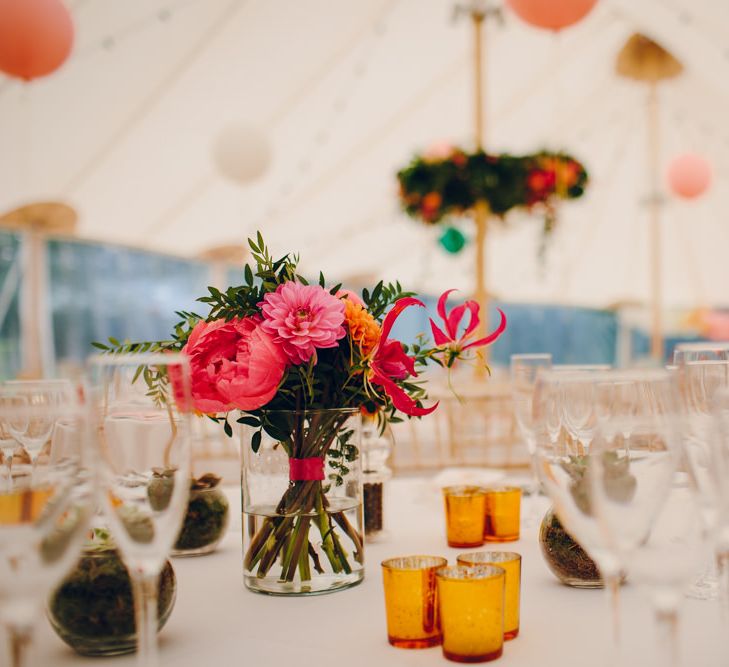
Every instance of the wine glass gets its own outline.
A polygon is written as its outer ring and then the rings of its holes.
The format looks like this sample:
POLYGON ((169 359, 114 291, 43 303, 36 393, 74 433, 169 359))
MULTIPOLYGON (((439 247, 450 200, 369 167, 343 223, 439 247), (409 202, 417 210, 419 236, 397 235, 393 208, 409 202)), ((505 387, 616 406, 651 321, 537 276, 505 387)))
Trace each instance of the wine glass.
MULTIPOLYGON (((625 442, 625 432, 632 434, 633 425, 624 423, 626 419, 635 419, 637 415, 652 415, 657 400, 670 396, 670 387, 674 387, 667 371, 615 371, 571 372, 549 371, 540 373, 535 389, 534 410, 536 441, 535 461, 544 489, 552 500, 561 522, 595 561, 606 583, 612 607, 615 651, 619 641, 619 589, 623 575, 623 560, 625 556, 625 541, 618 543, 605 530, 596 514, 593 499, 593 477, 589 472, 593 459, 602 456, 600 449, 607 437, 612 442, 625 442)), ((645 537, 650 526, 650 510, 635 517, 631 525, 630 539, 645 537)), ((623 469, 619 466, 610 468, 609 473, 614 476, 623 469)))
MULTIPOLYGON (((638 551, 651 542, 651 532, 671 489, 680 458, 681 447, 678 391, 675 379, 666 371, 638 371, 601 380, 594 389, 598 398, 597 425, 587 461, 587 468, 590 509, 597 522, 603 542, 620 563, 621 570, 629 575, 638 551)), ((657 618, 662 619, 668 611, 675 617, 676 603, 670 608, 663 608, 657 618)))
MULTIPOLYGON (((684 443, 687 458, 692 474, 696 480, 700 495, 700 516, 708 541, 714 540, 719 518, 719 496, 714 474, 714 458, 712 452, 712 445, 715 435, 712 413, 714 400, 718 392, 729 386, 729 360, 707 360, 705 361, 689 361, 679 367, 679 375, 686 420, 684 443)), ((716 570, 715 544, 708 556, 708 560, 701 573, 688 593, 689 597, 696 599, 716 599, 719 594, 719 583, 716 570)))
POLYGON ((714 430, 711 451, 710 480, 713 486, 716 501, 717 517, 715 532, 716 552, 720 578, 721 590, 721 597, 725 613, 729 618, 729 388, 720 388, 713 397, 714 430))
POLYGON ((19 402, 0 401, 0 423, 30 423, 50 420, 54 424, 50 436, 50 455, 37 460, 33 474, 13 474, 0 496, 0 616, 8 632, 12 667, 21 667, 27 663, 26 651, 31 643, 36 620, 41 616, 45 600, 52 587, 66 575, 78 556, 94 508, 95 470, 90 452, 87 413, 85 409, 72 395, 54 405, 36 405, 19 402))
POLYGON ((593 415, 594 384, 602 373, 544 371, 539 374, 535 387, 533 410, 536 440, 535 463, 543 487, 553 503, 561 522, 596 562, 606 583, 619 585, 621 575, 619 561, 609 550, 597 526, 590 504, 587 472, 587 460, 590 450, 581 443, 565 419, 566 403, 573 395, 590 394, 590 399, 583 408, 593 415))
MULTIPOLYGON (((73 400, 73 387, 69 380, 43 380, 27 381, 23 380, 7 381, 3 384, 0 393, 4 401, 13 404, 51 408, 68 401, 73 400)), ((34 462, 49 439, 54 426, 52 411, 37 410, 32 418, 22 419, 18 417, 7 423, 9 433, 17 442, 21 444, 34 462)))
MULTIPOLYGON (((510 368, 513 404, 515 417, 518 427, 527 446, 528 453, 532 462, 535 449, 535 441, 532 404, 534 388, 538 372, 542 369, 550 369, 552 365, 552 355, 547 353, 538 353, 534 354, 513 354, 510 358, 510 368)), ((532 478, 529 487, 529 498, 535 498, 539 488, 539 482, 535 468, 531 465, 532 478)), ((529 522, 533 519, 536 504, 532 501, 529 516, 529 522)))
MULTIPOLYGON (((19 444, 11 432, 9 421, 5 413, 0 420, 0 451, 2 455, 2 459, 3 477, 1 491, 9 490, 11 487, 11 469, 14 450, 19 444)), ((5 406, 11 406, 18 403, 11 397, 5 397, 0 392, 0 405, 5 406)))
POLYGON ((157 641, 157 596, 159 575, 178 535, 186 509, 191 471, 191 422, 189 368, 184 354, 140 354, 92 357, 89 368, 96 405, 96 445, 100 463, 100 481, 105 511, 122 558, 129 569, 135 603, 135 614, 138 643, 138 661, 142 667, 154 667, 158 664, 157 641))
POLYGON ((649 535, 634 554, 629 566, 630 581, 648 594, 652 604, 658 633, 657 651, 660 657, 657 663, 669 667, 676 667, 680 664, 679 615, 680 603, 702 561, 706 547, 701 522, 696 520, 700 510, 696 485, 691 475, 681 465, 673 477, 671 489, 660 513, 654 521, 649 535))

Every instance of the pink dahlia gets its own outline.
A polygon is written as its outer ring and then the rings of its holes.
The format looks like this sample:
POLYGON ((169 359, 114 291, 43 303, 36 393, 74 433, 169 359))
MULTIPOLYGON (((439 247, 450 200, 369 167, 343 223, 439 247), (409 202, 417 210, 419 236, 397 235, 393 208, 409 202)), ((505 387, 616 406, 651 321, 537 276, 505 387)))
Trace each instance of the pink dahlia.
POLYGON ((201 322, 196 325, 182 351, 188 355, 190 361, 192 398, 195 409, 205 413, 226 412, 234 408, 245 410, 254 410, 266 404, 273 398, 283 377, 288 361, 282 350, 274 342, 272 337, 262 329, 259 318, 250 317, 226 321, 221 319, 210 322, 201 322))
POLYGON ((319 286, 310 286, 291 281, 280 284, 275 292, 266 294, 260 305, 264 318, 261 324, 263 330, 274 337, 275 342, 280 345, 291 362, 297 364, 308 362, 317 349, 336 347, 339 340, 347 334, 343 326, 345 309, 343 301, 319 286))

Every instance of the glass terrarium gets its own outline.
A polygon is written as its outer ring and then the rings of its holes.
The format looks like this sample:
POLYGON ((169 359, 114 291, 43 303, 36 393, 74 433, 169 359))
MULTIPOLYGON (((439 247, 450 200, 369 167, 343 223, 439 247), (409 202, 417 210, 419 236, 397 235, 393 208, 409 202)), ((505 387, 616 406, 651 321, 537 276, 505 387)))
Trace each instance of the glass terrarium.
POLYGON ((578 588, 600 588, 605 585, 597 566, 581 546, 567 531, 563 526, 553 508, 550 508, 540 524, 539 540, 542 553, 551 572, 564 584, 578 588))
POLYGON ((177 538, 172 554, 174 556, 195 556, 207 554, 213 552, 223 537, 227 528, 229 519, 229 501, 219 486, 221 478, 208 472, 200 478, 192 478, 187 510, 180 533, 177 538))
MULTIPOLYGON (((53 628, 62 640, 81 655, 96 656, 109 656, 135 652, 137 644, 132 590, 129 574, 113 542, 109 539, 108 532, 97 529, 91 542, 86 545, 76 566, 64 579, 50 597, 47 606, 47 614, 53 628)), ((158 597, 158 630, 162 629, 171 614, 176 598, 176 577, 169 559, 165 564, 160 575, 158 597)))

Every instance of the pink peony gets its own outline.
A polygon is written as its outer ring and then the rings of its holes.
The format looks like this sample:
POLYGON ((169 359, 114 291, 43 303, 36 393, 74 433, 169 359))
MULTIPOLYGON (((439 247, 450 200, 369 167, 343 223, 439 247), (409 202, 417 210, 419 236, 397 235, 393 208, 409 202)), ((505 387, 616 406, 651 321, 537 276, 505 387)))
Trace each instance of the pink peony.
POLYGON ((260 328, 274 337, 275 342, 281 346, 291 362, 297 364, 308 362, 314 354, 316 349, 336 347, 339 340, 347 334, 343 326, 345 307, 344 302, 319 286, 309 286, 291 281, 278 286, 275 292, 266 294, 260 305, 264 318, 260 328))
POLYGON ((274 397, 287 366, 286 356, 270 335, 264 331, 258 318, 248 317, 227 321, 221 319, 210 322, 201 322, 196 325, 182 351, 189 356, 191 371, 191 391, 195 410, 206 413, 226 412, 234 408, 245 410, 254 410, 268 403, 274 397))

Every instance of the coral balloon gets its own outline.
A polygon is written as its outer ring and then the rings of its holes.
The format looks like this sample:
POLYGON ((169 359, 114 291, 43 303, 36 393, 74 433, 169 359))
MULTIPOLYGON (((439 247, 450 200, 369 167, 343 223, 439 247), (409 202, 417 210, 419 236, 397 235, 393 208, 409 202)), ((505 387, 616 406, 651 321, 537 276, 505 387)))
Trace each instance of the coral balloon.
POLYGON ((711 311, 706 314, 705 319, 705 335, 709 340, 718 341, 725 341, 729 340, 729 312, 721 311, 711 311))
POLYGON ((706 159, 699 155, 688 153, 675 157, 669 165, 667 173, 668 184, 671 191, 677 196, 688 199, 693 199, 703 194, 708 188, 711 182, 712 174, 711 166, 706 159))
POLYGON ((588 14, 596 4, 598 0, 505 0, 511 9, 524 21, 536 27, 557 31, 574 24, 578 22, 588 14))
POLYGON ((74 38, 74 31, 71 15, 60 0, 0 0, 0 70, 10 76, 23 79, 27 81, 50 74, 60 67, 70 54, 74 38))
POLYGON ((267 136, 261 130, 254 126, 241 123, 234 123, 225 127, 216 138, 213 145, 213 159, 220 173, 232 181, 239 184, 246 184, 257 180, 263 176, 268 169, 272 160, 272 149, 267 136))

